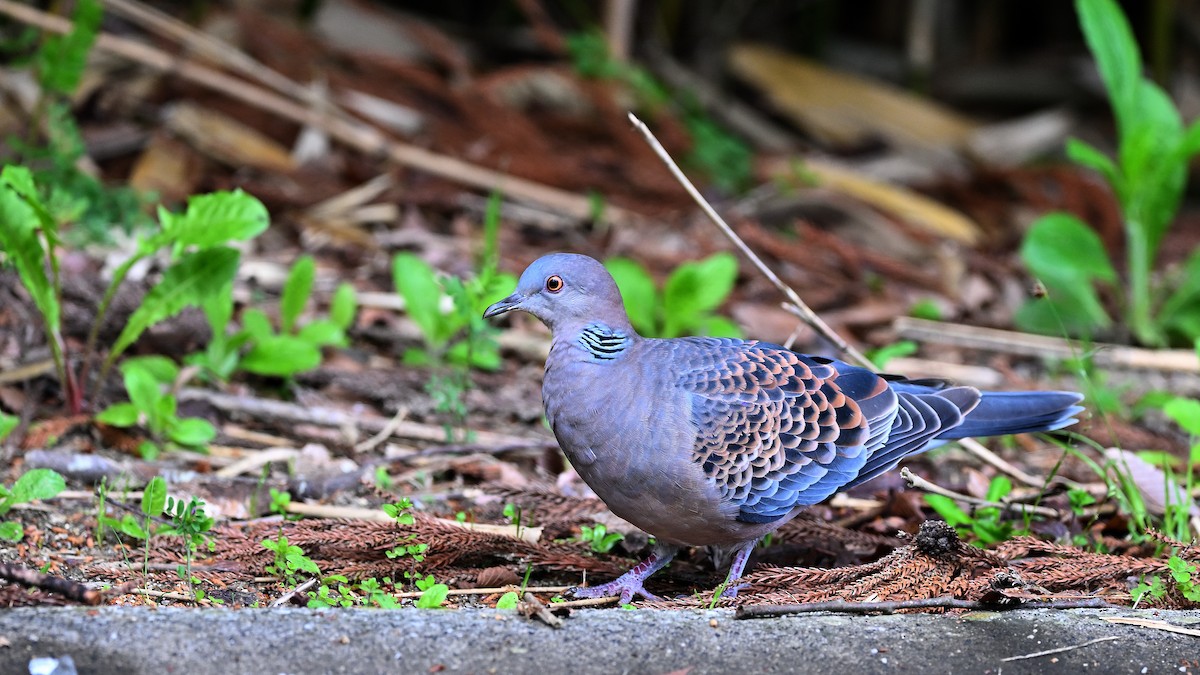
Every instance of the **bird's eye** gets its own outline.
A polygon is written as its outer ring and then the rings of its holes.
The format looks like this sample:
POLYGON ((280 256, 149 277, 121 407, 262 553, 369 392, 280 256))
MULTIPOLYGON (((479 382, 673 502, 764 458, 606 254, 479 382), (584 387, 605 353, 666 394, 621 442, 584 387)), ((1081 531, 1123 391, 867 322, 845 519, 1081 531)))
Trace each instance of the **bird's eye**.
POLYGON ((545 280, 545 287, 549 292, 554 293, 561 291, 564 286, 564 283, 561 277, 557 275, 552 275, 545 280))

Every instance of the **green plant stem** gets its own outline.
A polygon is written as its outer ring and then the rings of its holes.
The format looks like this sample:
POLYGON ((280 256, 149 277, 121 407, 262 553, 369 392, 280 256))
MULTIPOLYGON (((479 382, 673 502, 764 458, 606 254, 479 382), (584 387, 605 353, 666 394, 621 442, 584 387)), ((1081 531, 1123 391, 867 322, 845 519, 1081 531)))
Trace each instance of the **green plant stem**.
MULTIPOLYGON (((80 377, 80 383, 85 386, 91 367, 94 362, 99 333, 105 317, 117 290, 130 270, 135 264, 147 255, 139 250, 116 269, 98 308, 85 345, 84 362, 80 377)), ((100 376, 101 382, 105 379, 112 365, 107 360, 100 376)))
POLYGON ((1150 304, 1149 268, 1150 262, 1145 229, 1137 222, 1127 220, 1125 229, 1128 249, 1128 274, 1129 278, 1128 321, 1138 341, 1145 345, 1156 346, 1161 344, 1161 339, 1151 319, 1150 304))

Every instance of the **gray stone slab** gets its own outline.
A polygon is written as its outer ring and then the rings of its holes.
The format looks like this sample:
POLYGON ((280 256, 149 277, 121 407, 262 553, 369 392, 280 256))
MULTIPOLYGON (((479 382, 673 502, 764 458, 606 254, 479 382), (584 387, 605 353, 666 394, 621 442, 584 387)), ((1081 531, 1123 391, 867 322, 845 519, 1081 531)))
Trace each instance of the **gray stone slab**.
POLYGON ((956 616, 920 615, 867 616, 820 614, 757 620, 735 620, 730 611, 593 610, 576 612, 559 631, 500 610, 227 610, 112 608, 29 608, 0 611, 0 673, 27 673, 30 658, 72 656, 80 673, 187 673, 193 675, 231 675, 235 673, 663 673, 854 673, 1193 673, 1200 672, 1200 637, 1105 622, 1104 616, 1142 616, 1200 628, 1200 612, 1133 612, 1121 610, 1017 611, 956 616), (1050 655, 1012 661, 1003 658, 1077 645, 1105 637, 1117 638, 1050 655))

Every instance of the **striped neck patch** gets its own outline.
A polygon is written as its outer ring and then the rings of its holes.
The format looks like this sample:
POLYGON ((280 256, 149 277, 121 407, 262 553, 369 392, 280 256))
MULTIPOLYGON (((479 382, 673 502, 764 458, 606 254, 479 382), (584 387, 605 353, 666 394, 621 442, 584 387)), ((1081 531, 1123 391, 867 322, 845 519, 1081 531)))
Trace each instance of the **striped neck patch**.
POLYGON ((612 329, 603 324, 594 323, 588 325, 581 331, 578 342, 587 353, 597 360, 607 361, 615 359, 622 354, 629 344, 628 335, 621 331, 612 329))

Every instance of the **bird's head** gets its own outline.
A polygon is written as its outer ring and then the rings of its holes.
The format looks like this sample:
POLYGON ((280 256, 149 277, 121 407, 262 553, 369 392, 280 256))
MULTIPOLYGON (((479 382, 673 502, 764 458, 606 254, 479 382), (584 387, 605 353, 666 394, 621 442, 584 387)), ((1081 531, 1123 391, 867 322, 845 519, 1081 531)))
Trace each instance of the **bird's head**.
POLYGON ((594 322, 601 322, 612 328, 631 330, 620 293, 611 275, 598 261, 583 255, 564 253, 553 253, 539 258, 523 272, 514 293, 488 307, 484 314, 485 319, 520 309, 534 315, 553 330, 581 326, 594 322))

